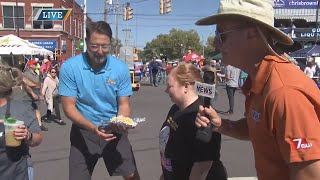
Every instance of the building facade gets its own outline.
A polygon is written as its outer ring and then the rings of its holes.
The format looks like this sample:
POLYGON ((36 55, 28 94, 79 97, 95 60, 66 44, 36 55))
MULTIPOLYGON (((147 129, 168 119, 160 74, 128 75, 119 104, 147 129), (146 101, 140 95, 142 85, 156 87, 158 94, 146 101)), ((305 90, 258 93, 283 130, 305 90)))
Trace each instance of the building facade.
POLYGON ((319 0, 274 0, 275 16, 275 26, 281 30, 289 35, 295 42, 293 46, 289 47, 285 47, 287 52, 292 52, 297 50, 303 48, 310 46, 314 44, 320 40, 319 15, 319 0))
POLYGON ((0 37, 11 34, 21 37, 20 38, 28 40, 33 43, 52 51, 58 50, 60 53, 58 59, 66 59, 81 52, 77 47, 78 47, 83 38, 83 24, 84 15, 83 10, 80 5, 75 2, 75 0, 0 0, 0 37), (53 8, 72 9, 71 13, 65 21, 39 21, 33 20, 33 17, 39 9, 50 9, 53 8))

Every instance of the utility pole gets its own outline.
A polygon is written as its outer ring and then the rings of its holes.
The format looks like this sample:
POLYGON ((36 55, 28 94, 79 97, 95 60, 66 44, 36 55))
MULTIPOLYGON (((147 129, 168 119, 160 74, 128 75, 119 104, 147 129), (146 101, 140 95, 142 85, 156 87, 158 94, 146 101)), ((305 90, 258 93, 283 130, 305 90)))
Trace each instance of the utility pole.
POLYGON ((119 0, 117 0, 116 3, 116 32, 115 37, 116 45, 115 54, 117 58, 119 53, 119 51, 118 53, 119 45, 118 36, 118 32, 119 16, 119 4, 120 4, 119 0))
POLYGON ((126 61, 127 51, 126 53, 128 46, 128 33, 131 32, 131 29, 125 28, 127 29, 123 29, 123 30, 125 33, 125 63, 126 61))
MULTIPOLYGON (((83 24, 84 22, 83 31, 84 31, 83 34, 84 40, 86 37, 86 29, 87 15, 87 0, 84 0, 84 17, 83 24)), ((86 52, 87 46, 86 47, 86 42, 84 42, 83 51, 86 52)))
POLYGON ((18 10, 18 0, 16 0, 16 4, 14 12, 15 20, 15 24, 18 38, 19 37, 20 37, 19 27, 19 23, 18 10))
POLYGON ((104 21, 107 22, 107 5, 108 7, 107 3, 108 5, 108 0, 104 0, 104 21))
POLYGON ((136 32, 135 43, 135 47, 137 47, 138 35, 138 17, 136 17, 136 32))

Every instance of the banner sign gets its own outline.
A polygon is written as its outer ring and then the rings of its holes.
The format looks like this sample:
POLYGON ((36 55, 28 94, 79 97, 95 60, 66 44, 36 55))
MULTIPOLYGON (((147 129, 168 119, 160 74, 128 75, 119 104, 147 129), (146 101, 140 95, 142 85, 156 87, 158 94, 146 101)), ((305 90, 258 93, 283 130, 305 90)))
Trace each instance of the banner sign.
POLYGON ((287 34, 291 36, 293 40, 298 41, 310 41, 314 40, 317 35, 320 40, 320 28, 278 28, 282 31, 287 34))
POLYGON ((318 0, 274 0, 274 9, 317 9, 318 7, 318 0))
POLYGON ((39 46, 48 50, 53 51, 57 48, 57 41, 55 40, 27 40, 30 42, 39 46))
POLYGON ((40 9, 36 12, 33 12, 35 15, 33 19, 33 20, 42 21, 63 21, 67 19, 70 14, 72 9, 40 9))

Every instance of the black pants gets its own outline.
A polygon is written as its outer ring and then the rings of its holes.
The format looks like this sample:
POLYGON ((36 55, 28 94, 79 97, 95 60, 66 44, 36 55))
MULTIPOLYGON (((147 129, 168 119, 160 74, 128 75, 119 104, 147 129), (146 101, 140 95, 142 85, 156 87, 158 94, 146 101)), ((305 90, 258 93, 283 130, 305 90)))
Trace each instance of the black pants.
MULTIPOLYGON (((61 117, 59 103, 59 96, 55 97, 53 97, 53 107, 55 111, 56 119, 61 120, 61 117)), ((48 108, 46 116, 48 120, 49 119, 51 118, 52 113, 48 108)))
POLYGON ((70 136, 71 146, 69 160, 69 180, 90 180, 95 166, 99 158, 103 158, 105 164, 110 175, 111 176, 126 176, 130 175, 136 171, 136 164, 133 153, 131 145, 126 134, 122 135, 116 133, 117 139, 108 142, 100 138, 94 134, 73 124, 71 129, 70 136))
POLYGON ((210 169, 206 178, 206 180, 227 180, 227 172, 224 166, 221 161, 214 161, 210 169))
POLYGON ((226 84, 226 89, 229 102, 229 112, 233 112, 234 106, 234 95, 237 88, 235 87, 231 87, 227 85, 226 84))
POLYGON ((157 75, 158 71, 152 71, 153 85, 156 86, 157 84, 157 75))

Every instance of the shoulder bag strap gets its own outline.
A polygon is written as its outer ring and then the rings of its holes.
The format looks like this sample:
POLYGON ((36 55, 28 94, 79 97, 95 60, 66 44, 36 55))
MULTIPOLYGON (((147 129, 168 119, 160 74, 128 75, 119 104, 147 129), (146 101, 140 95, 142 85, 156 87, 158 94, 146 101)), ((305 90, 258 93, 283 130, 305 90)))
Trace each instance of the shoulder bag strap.
POLYGON ((7 102, 7 103, 6 109, 5 118, 9 118, 11 115, 10 111, 11 103, 11 99, 10 98, 6 98, 7 102))

